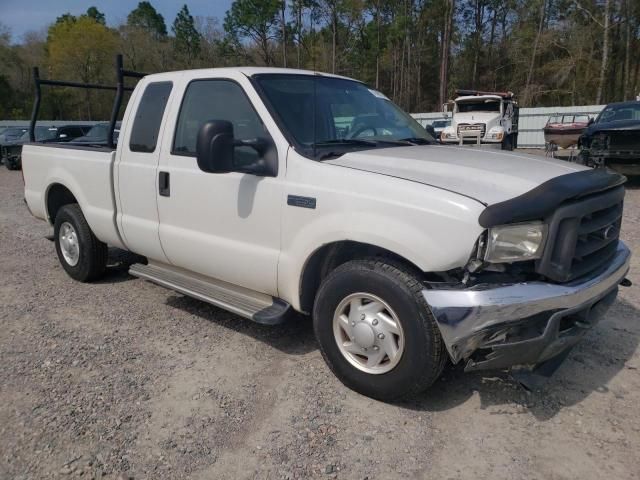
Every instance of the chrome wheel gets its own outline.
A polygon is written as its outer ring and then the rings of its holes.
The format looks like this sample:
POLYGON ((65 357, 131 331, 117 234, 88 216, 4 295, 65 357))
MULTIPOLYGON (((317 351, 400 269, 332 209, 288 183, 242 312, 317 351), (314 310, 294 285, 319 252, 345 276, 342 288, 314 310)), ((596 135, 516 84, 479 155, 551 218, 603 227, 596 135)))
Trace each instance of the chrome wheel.
POLYGON ((353 366, 362 371, 371 374, 381 374, 391 371, 398 363, 402 356, 404 348, 404 337, 401 325, 395 312, 381 299, 374 295, 366 293, 356 293, 350 295, 340 302, 334 314, 333 323, 333 329, 335 340, 341 353, 353 366))
POLYGON ((62 254, 67 264, 73 267, 78 264, 80 251, 77 234, 75 229, 68 221, 61 224, 59 231, 59 243, 62 254))

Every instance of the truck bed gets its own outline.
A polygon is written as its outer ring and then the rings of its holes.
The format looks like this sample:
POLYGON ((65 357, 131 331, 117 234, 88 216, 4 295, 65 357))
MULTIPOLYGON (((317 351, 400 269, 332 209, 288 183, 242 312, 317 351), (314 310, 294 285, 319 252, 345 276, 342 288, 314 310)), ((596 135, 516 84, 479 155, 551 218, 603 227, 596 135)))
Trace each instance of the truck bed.
POLYGON ((52 222, 47 209, 47 197, 53 185, 59 184, 71 192, 80 206, 91 229, 100 240, 111 245, 123 247, 115 222, 116 210, 113 177, 113 170, 116 151, 105 146, 61 144, 47 144, 30 143, 23 146, 22 158, 25 187, 25 200, 34 216, 52 222))

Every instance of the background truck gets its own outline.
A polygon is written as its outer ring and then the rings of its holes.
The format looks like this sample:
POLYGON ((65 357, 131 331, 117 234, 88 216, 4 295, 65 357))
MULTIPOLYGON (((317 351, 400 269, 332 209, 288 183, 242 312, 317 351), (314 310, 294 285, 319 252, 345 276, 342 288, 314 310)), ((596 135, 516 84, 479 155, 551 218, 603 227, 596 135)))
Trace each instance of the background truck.
POLYGON ((442 143, 457 144, 486 144, 501 145, 503 150, 512 150, 517 147, 518 127, 518 115, 519 109, 515 96, 512 92, 484 92, 472 90, 456 90, 458 96, 453 102, 452 123, 442 131, 440 139, 442 143))
MULTIPOLYGON (((437 379, 447 361, 466 363, 467 370, 519 367, 522 371, 551 370, 610 306, 628 270, 630 252, 619 239, 625 178, 618 174, 545 158, 439 146, 413 119, 378 92, 357 81, 315 72, 267 68, 224 68, 142 75, 125 110, 118 145, 26 144, 22 153, 26 203, 34 216, 53 224, 56 253, 62 266, 72 278, 86 283, 105 273, 108 244, 144 256, 148 260, 131 266, 131 274, 228 310, 253 321, 271 325, 284 321, 295 312, 312 316, 315 335, 327 364, 344 384, 366 395, 387 400, 425 389, 437 379)), ((112 130, 125 86, 120 63, 112 130)))

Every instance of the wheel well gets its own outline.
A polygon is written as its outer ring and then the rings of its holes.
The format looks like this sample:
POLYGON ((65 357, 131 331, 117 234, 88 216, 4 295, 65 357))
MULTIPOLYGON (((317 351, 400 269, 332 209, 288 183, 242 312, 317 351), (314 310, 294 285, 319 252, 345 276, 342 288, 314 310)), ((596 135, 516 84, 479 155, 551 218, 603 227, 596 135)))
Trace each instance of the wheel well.
POLYGON ((306 264, 301 278, 300 291, 300 302, 301 310, 308 313, 312 311, 316 294, 323 279, 332 271, 339 266, 349 261, 354 260, 375 257, 382 257, 398 264, 402 264, 420 272, 419 268, 414 264, 406 259, 390 251, 380 247, 364 243, 352 241, 341 241, 325 245, 314 252, 308 260, 306 264))
POLYGON ((49 189, 47 195, 47 199, 46 203, 48 217, 53 225, 55 221, 56 215, 62 207, 69 204, 78 203, 75 197, 68 188, 60 184, 53 184, 49 189))

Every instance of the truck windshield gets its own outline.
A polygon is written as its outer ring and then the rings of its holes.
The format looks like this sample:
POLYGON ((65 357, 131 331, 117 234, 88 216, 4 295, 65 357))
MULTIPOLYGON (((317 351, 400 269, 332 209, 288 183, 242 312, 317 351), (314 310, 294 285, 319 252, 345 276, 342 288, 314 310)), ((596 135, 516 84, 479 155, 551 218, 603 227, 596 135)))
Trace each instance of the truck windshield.
POLYGON ((282 74, 260 74, 253 77, 257 83, 259 92, 278 120, 285 133, 307 156, 320 159, 340 155, 349 151, 401 145, 429 144, 436 141, 421 125, 382 94, 357 81, 316 75, 282 74))
POLYGON ((457 111, 462 113, 467 112, 500 112, 500 102, 491 100, 486 101, 479 102, 461 102, 457 104, 457 111))
POLYGON ((614 122, 628 120, 640 120, 640 102, 636 103, 616 104, 607 106, 599 115, 595 123, 614 122))

